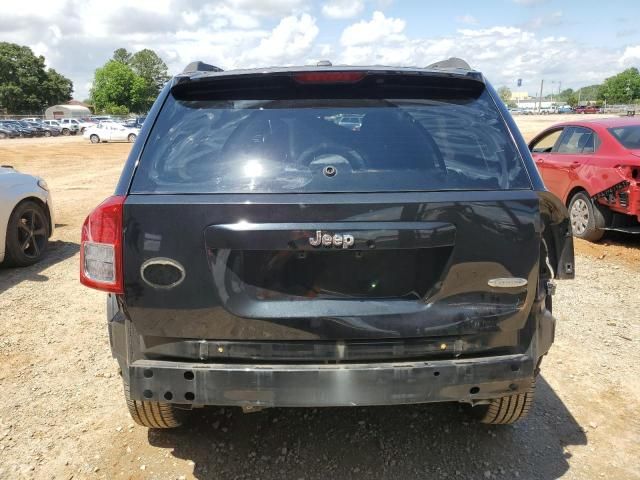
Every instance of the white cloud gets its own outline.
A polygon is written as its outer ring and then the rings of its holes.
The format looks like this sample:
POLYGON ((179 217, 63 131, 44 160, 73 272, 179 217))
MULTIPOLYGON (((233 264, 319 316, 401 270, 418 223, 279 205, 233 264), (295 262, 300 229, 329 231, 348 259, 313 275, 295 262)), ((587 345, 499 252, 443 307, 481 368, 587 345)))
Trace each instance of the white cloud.
MULTIPOLYGON (((541 79, 561 81, 568 86, 580 86, 598 82, 620 70, 619 61, 631 62, 640 52, 640 47, 627 49, 624 56, 614 50, 584 45, 563 37, 538 37, 534 31, 508 26, 496 26, 483 29, 461 29, 451 35, 435 38, 407 38, 403 28, 396 28, 391 36, 380 35, 369 38, 370 32, 357 38, 364 38, 355 45, 346 45, 337 61, 341 63, 424 66, 449 57, 459 57, 468 61, 473 68, 483 71, 493 84, 514 86, 517 78, 524 79, 524 88, 534 90, 541 79), (401 43, 395 39, 401 37, 406 38, 401 43)), ((362 25, 362 21, 344 29, 353 35, 353 26, 362 25)), ((377 25, 385 24, 380 17, 377 25)))
POLYGON ((625 67, 633 66, 637 66, 640 62, 640 43, 639 45, 631 46, 627 47, 622 55, 619 60, 619 64, 625 67))
POLYGON ((348 47, 369 44, 374 44, 382 40, 387 43, 404 41, 406 37, 402 33, 405 27, 405 20, 387 17, 381 11, 374 11, 371 21, 362 20, 345 28, 341 36, 341 45, 348 47))
POLYGON ((303 14, 298 17, 294 16, 284 17, 272 31, 268 37, 262 39, 258 46, 243 54, 240 58, 240 64, 278 65, 295 63, 308 54, 319 31, 314 18, 307 14, 303 14))
POLYGON ((322 7, 322 13, 329 18, 340 19, 351 18, 360 14, 364 8, 364 0, 329 0, 324 3, 322 7))
POLYGON ((468 15, 458 16, 456 18, 457 23, 461 23, 469 25, 474 25, 478 23, 478 21, 474 16, 467 14, 468 15))

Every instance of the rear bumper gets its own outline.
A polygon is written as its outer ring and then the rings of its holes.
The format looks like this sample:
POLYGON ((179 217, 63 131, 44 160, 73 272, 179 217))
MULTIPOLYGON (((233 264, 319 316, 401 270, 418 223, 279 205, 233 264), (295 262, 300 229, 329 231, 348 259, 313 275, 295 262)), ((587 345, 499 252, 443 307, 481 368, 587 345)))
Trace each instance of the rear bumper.
POLYGON ((468 359, 409 362, 325 365, 271 365, 175 363, 164 361, 138 360, 127 367, 132 397, 141 400, 169 401, 182 404, 281 407, 305 407, 403 404, 454 401, 471 403, 527 391, 534 374, 536 361, 527 354, 509 355, 468 359))

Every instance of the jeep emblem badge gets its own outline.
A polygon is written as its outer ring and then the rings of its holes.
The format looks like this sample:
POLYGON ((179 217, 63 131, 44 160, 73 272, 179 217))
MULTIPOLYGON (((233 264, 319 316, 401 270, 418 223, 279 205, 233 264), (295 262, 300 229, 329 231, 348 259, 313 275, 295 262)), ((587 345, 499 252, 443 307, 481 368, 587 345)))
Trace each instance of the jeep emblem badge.
POLYGON ((352 247, 355 243, 355 239, 353 235, 347 234, 342 235, 340 234, 334 234, 324 233, 320 230, 316 230, 316 237, 309 237, 309 244, 315 247, 323 246, 330 247, 332 246, 337 247, 341 247, 345 249, 352 247))

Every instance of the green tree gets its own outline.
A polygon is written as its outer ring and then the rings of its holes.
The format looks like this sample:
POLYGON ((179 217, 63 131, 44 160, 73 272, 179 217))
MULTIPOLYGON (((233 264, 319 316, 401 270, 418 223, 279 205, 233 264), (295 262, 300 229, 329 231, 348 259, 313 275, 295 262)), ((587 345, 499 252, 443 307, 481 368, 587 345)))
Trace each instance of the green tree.
POLYGON ((90 96, 96 111, 101 112, 111 111, 115 108, 124 107, 129 111, 131 108, 131 95, 132 89, 136 80, 136 75, 130 67, 118 61, 113 60, 109 60, 103 67, 96 70, 90 96))
POLYGON ((115 61, 128 65, 130 63, 132 55, 124 48, 119 48, 114 51, 114 53, 112 59, 115 61))
POLYGON ((129 110, 128 107, 120 105, 109 104, 104 108, 103 112, 107 114, 119 116, 123 116, 129 114, 129 110))
POLYGON ((124 48, 115 49, 112 59, 101 68, 96 70, 91 95, 91 101, 95 107, 96 111, 114 113, 117 109, 120 113, 125 107, 130 112, 145 112, 149 110, 161 89, 168 79, 166 63, 153 51, 148 49, 144 49, 132 55, 124 48))
POLYGON ((511 98, 512 94, 511 90, 507 87, 505 86, 501 86, 497 91, 502 101, 506 104, 508 104, 511 98))
POLYGON ((156 95, 168 80, 167 67, 165 63, 153 50, 148 49, 144 49, 137 52, 131 57, 130 64, 134 72, 145 80, 150 85, 154 87, 156 95))
POLYGON ((598 92, 601 86, 596 84, 597 85, 592 85, 583 87, 579 89, 576 93, 580 100, 580 103, 585 103, 588 101, 594 101, 598 96, 598 92))
POLYGON ((154 86, 150 84, 146 79, 136 75, 131 90, 131 110, 138 112, 143 112, 148 111, 157 96, 157 92, 154 86))
POLYGON ((605 99, 609 103, 630 103, 632 99, 640 96, 640 73, 637 68, 632 67, 612 77, 607 78, 598 90, 598 99, 605 99))
POLYGON ((42 92, 47 106, 55 105, 55 104, 71 100, 71 96, 73 91, 73 82, 51 68, 47 70, 47 78, 42 87, 42 92))
POLYGON ((13 114, 41 113, 48 106, 70 100, 73 89, 73 85, 71 81, 52 69, 45 69, 45 57, 34 55, 29 47, 0 41, 0 108, 5 108, 13 114))
POLYGON ((576 107, 578 104, 578 98, 576 94, 574 93, 569 94, 566 99, 563 100, 567 102, 568 106, 569 105, 572 107, 576 107))

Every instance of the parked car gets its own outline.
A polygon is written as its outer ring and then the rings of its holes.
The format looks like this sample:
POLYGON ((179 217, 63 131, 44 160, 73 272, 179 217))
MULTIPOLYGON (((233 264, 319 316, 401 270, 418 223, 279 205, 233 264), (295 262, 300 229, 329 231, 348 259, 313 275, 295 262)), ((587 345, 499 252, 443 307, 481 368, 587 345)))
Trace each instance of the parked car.
POLYGON ((136 117, 132 119, 130 119, 123 123, 124 126, 130 128, 136 128, 141 129, 146 119, 146 115, 141 117, 136 117))
POLYGON ((99 123, 105 121, 110 122, 114 121, 112 116, 108 115, 95 115, 91 117, 91 120, 96 123, 99 123))
POLYGON ((31 121, 26 121, 27 124, 35 129, 45 137, 58 136, 61 134, 61 129, 58 127, 54 127, 41 122, 31 121))
POLYGON ((137 128, 130 128, 114 122, 101 122, 100 124, 86 129, 83 135, 93 143, 116 141, 127 141, 133 143, 141 131, 137 128))
POLYGON ((557 113, 563 114, 574 113, 574 109, 570 106, 568 105, 564 105, 559 107, 558 106, 558 111, 557 113))
POLYGON ((82 228, 80 282, 106 292, 111 349, 121 368, 128 408, 135 422, 153 428, 177 427, 195 405, 233 405, 245 408, 373 405, 455 401, 471 404, 483 423, 511 423, 525 416, 531 405, 540 362, 552 344, 555 321, 551 313, 552 278, 571 278, 574 274, 573 247, 566 207, 545 189, 520 133, 495 92, 480 73, 461 67, 458 59, 423 68, 347 67, 288 67, 225 72, 201 62, 190 66, 161 92, 148 117, 153 127, 144 129, 124 168, 116 192, 89 215, 82 228), (362 118, 359 132, 336 125, 335 117, 359 114, 362 118))
POLYGON ((3 126, 0 122, 0 139, 13 138, 19 137, 21 135, 17 131, 11 128, 3 126))
POLYGON ((22 120, 18 120, 17 123, 24 128, 32 131, 33 132, 33 136, 40 137, 44 136, 45 134, 45 130, 41 125, 29 122, 22 120))
POLYGON ((568 122, 552 126, 538 135, 530 142, 529 147, 547 188, 568 206, 574 235, 587 240, 598 241, 608 229, 640 233, 640 120, 632 118, 609 118, 600 120, 568 122))
POLYGON ((350 115, 346 114, 339 117, 337 124, 343 127, 351 130, 358 131, 361 127, 362 115, 350 115))
POLYGON ((547 107, 542 107, 539 109, 539 113, 544 114, 557 114, 558 112, 558 107, 554 106, 549 106, 547 107))
POLYGON ((575 109, 575 113, 580 114, 591 114, 602 113, 602 109, 599 107, 592 105, 589 105, 585 106, 577 106, 575 109))
POLYGON ((59 128, 61 131, 61 126, 58 120, 43 120, 42 123, 49 126, 53 126, 59 128))
POLYGON ((5 120, 0 122, 0 126, 1 125, 6 128, 10 128, 14 130, 19 133, 21 137, 28 137, 28 138, 36 136, 36 132, 33 128, 24 126, 19 122, 15 120, 5 120))
POLYGON ((59 123, 61 128, 61 132, 63 136, 76 135, 80 130, 80 121, 76 119, 72 118, 62 118, 57 120, 59 123))
POLYGON ((525 114, 525 110, 523 108, 515 107, 511 107, 507 110, 513 115, 520 115, 525 114))
POLYGON ((6 266, 29 266, 42 258, 46 251, 49 239, 53 232, 55 224, 52 200, 47 184, 42 178, 21 173, 9 166, 0 166, 0 263, 6 266))

